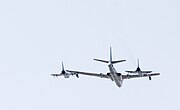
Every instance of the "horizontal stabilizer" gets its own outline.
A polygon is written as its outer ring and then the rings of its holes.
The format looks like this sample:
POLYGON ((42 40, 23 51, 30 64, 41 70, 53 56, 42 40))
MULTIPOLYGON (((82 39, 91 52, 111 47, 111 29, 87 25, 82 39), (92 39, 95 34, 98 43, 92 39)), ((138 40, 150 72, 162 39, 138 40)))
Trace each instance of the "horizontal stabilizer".
POLYGON ((97 59, 94 59, 95 61, 99 61, 105 63, 109 63, 109 61, 97 59))
POLYGON ((110 60, 108 62, 107 60, 95 59, 93 60, 101 62, 106 63, 114 64, 126 61, 127 60, 117 60, 113 61, 112 58, 112 50, 110 46, 110 60))
POLYGON ((127 60, 119 60, 115 61, 112 61, 112 64, 118 63, 126 61, 127 60))
MULTIPOLYGON (((97 59, 93 59, 96 61, 102 62, 105 63, 109 63, 110 61, 103 60, 97 59)), ((110 62, 113 64, 114 64, 126 61, 127 60, 119 60, 115 61, 110 62)))

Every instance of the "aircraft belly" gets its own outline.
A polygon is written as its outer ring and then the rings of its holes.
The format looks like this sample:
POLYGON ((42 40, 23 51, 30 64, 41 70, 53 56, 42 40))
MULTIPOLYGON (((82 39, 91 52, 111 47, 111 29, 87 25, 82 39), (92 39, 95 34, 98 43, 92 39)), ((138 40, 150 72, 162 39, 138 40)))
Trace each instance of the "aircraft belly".
POLYGON ((112 73, 113 78, 117 86, 120 87, 122 86, 122 81, 120 77, 119 76, 118 77, 116 73, 112 73))
POLYGON ((117 86, 120 87, 122 86, 122 77, 117 75, 117 73, 113 66, 112 65, 108 65, 110 70, 110 73, 117 86))

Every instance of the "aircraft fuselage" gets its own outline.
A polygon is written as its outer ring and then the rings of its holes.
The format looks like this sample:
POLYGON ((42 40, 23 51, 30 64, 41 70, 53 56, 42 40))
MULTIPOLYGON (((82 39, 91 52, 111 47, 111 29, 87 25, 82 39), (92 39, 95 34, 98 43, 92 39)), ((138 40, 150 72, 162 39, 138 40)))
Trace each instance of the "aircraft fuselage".
POLYGON ((114 67, 113 68, 113 64, 110 63, 108 66, 110 71, 110 74, 113 79, 118 87, 121 87, 123 82, 122 75, 120 74, 119 76, 118 74, 114 67))

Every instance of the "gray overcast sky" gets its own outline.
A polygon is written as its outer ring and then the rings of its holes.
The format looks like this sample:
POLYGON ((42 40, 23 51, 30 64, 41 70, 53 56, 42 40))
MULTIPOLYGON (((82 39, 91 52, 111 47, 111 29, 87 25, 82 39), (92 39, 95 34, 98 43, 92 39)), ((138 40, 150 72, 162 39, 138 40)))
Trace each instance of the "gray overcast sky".
POLYGON ((179 0, 0 0, 0 65, 0 96, 1 110, 53 110, 72 109, 85 110, 99 109, 108 110, 112 109, 131 110, 147 110, 160 109, 167 110, 171 109, 175 110, 179 110, 180 95, 179 80, 180 75, 179 71, 180 59, 180 54, 179 50, 180 46, 180 13, 179 0), (162 73, 159 77, 153 77, 151 82, 146 78, 139 79, 125 80, 122 88, 118 88, 112 81, 83 76, 78 79, 74 77, 67 79, 62 78, 55 79, 49 75, 53 72, 59 72, 61 69, 61 61, 64 61, 66 69, 108 73, 107 65, 95 62, 91 59, 96 58, 109 59, 109 48, 111 45, 113 49, 113 59, 127 59, 125 63, 115 65, 118 72, 125 74, 124 70, 132 70, 136 68, 136 59, 139 58, 141 68, 145 70, 151 70, 162 73))

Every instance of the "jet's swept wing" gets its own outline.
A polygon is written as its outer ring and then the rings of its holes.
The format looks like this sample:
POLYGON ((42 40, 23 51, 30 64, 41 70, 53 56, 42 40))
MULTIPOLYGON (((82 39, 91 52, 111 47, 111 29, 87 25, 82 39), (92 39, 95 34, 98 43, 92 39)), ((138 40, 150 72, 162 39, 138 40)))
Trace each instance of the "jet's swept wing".
POLYGON ((100 73, 100 74, 95 73, 85 72, 76 71, 66 70, 66 71, 71 73, 74 74, 78 75, 79 74, 85 75, 94 76, 102 78, 109 78, 108 75, 100 73))
POLYGON ((126 74, 128 75, 122 75, 122 78, 125 79, 137 78, 144 77, 149 77, 149 80, 151 80, 151 76, 156 76, 161 74, 159 73, 153 73, 151 74, 143 74, 143 76, 136 75, 132 75, 126 74))
POLYGON ((58 73, 51 73, 52 76, 62 76, 62 74, 58 73))
POLYGON ((124 72, 131 73, 138 73, 135 71, 126 71, 124 72))
POLYGON ((140 71, 143 73, 151 73, 153 71, 140 71))
POLYGON ((137 72, 144 73, 151 73, 153 71, 126 71, 124 72, 131 73, 139 73, 137 72))

